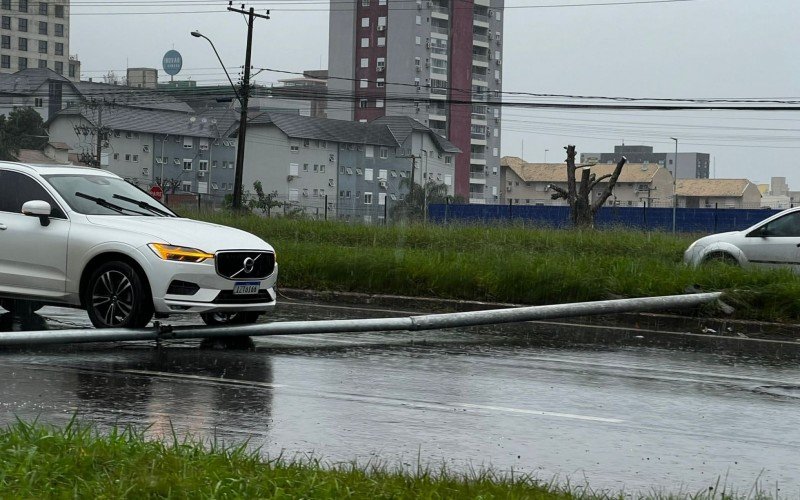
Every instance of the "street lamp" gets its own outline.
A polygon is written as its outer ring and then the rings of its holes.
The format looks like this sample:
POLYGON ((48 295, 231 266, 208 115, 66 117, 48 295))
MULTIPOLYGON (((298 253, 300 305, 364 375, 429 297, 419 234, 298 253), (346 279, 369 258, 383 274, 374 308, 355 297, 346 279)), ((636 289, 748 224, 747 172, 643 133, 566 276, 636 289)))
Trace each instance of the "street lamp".
POLYGON ((191 36, 198 38, 203 38, 208 41, 211 46, 223 69, 227 77, 237 99, 241 103, 241 98, 226 68, 215 46, 211 40, 200 32, 196 30, 191 32, 191 36))
POLYGON ((675 141, 675 154, 673 172, 673 194, 674 198, 673 202, 672 225, 672 232, 675 233, 676 231, 676 210, 678 202, 677 188, 678 168, 678 139, 673 137, 670 138, 675 141))
POLYGON ((238 135, 238 142, 233 194, 232 207, 235 211, 240 209, 242 205, 242 193, 244 154, 246 136, 246 132, 248 107, 250 71, 250 63, 251 55, 250 51, 252 39, 252 24, 253 10, 251 7, 250 12, 250 21, 248 24, 248 42, 245 63, 244 74, 242 82, 242 89, 241 93, 237 92, 236 88, 223 62, 212 41, 207 37, 196 30, 190 33, 193 37, 206 39, 212 47, 227 77, 236 97, 240 104, 240 119, 238 135))

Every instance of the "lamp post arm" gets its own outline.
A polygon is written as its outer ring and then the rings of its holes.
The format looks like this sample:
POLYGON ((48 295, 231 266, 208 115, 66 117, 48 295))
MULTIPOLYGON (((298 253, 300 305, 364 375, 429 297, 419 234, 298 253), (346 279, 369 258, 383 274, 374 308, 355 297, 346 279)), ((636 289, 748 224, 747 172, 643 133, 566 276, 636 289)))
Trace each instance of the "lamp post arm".
POLYGON ((201 33, 195 31, 191 33, 194 36, 203 38, 207 40, 211 46, 217 58, 221 65, 231 86, 238 101, 242 104, 242 99, 233 82, 213 42, 207 37, 201 33))

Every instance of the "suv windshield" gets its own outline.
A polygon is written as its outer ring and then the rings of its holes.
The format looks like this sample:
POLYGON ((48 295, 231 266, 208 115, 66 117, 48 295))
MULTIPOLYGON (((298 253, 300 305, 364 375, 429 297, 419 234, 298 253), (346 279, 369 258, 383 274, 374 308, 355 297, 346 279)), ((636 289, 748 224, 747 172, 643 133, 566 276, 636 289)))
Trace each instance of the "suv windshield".
POLYGON ((64 175, 49 175, 43 176, 64 199, 75 212, 90 215, 137 215, 176 216, 171 210, 158 202, 142 190, 119 178, 88 174, 66 174, 64 175))

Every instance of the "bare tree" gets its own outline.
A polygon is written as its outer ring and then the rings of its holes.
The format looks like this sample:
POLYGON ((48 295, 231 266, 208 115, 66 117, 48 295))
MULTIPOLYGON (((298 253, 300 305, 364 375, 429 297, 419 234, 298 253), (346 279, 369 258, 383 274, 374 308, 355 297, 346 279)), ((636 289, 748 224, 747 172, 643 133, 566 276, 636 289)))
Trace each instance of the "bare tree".
POLYGON ((550 196, 553 200, 562 198, 568 201, 571 211, 571 219, 574 226, 582 228, 589 228, 594 227, 594 220, 597 212, 611 195, 624 165, 628 161, 624 156, 620 159, 612 173, 598 177, 587 168, 581 167, 581 178, 579 183, 576 179, 576 171, 580 168, 575 165, 576 149, 575 145, 569 145, 565 148, 567 152, 567 190, 553 185, 548 186, 556 192, 550 196), (596 186, 607 179, 608 182, 601 194, 592 202, 590 196, 596 186))

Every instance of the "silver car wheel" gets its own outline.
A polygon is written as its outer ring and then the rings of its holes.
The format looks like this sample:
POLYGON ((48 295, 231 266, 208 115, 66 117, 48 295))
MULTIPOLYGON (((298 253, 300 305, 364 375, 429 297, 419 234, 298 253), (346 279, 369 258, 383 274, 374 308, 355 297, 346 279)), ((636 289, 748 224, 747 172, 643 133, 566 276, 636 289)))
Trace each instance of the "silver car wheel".
POLYGON ((126 275, 116 270, 109 270, 100 276, 95 283, 92 293, 92 307, 108 326, 118 326, 124 323, 131 314, 134 306, 134 296, 132 284, 126 275))

